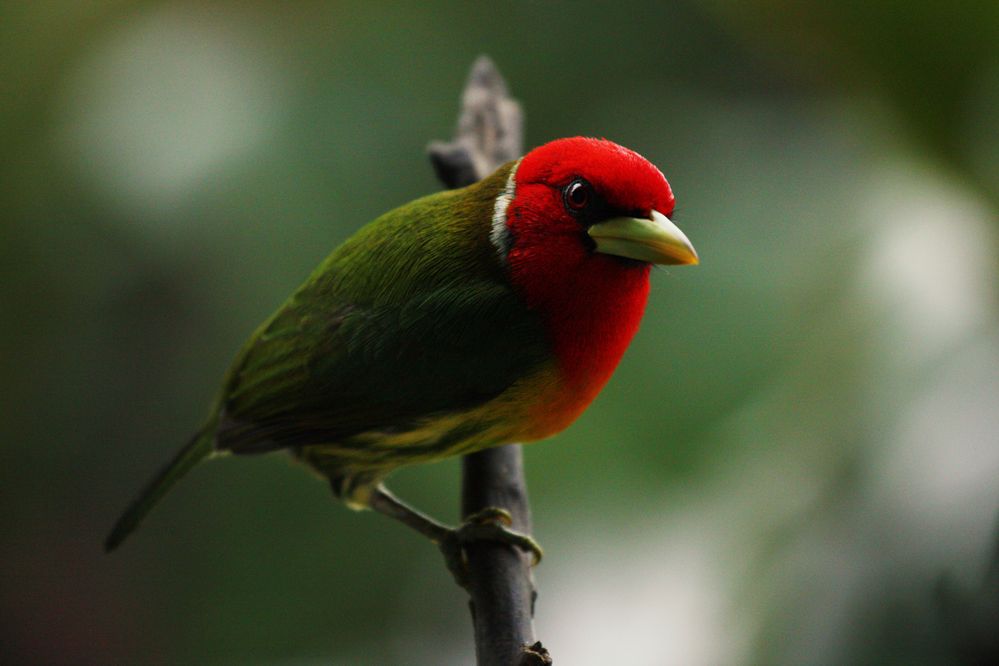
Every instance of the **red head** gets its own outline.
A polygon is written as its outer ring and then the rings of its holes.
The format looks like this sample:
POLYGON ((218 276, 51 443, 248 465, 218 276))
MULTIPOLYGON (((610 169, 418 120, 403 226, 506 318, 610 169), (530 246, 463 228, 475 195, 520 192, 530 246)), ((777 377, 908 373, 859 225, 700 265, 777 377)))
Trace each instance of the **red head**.
POLYGON ((528 153, 515 168, 505 191, 497 199, 491 237, 507 266, 509 278, 529 306, 546 319, 563 376, 583 403, 571 408, 582 410, 606 382, 638 327, 648 294, 650 263, 684 264, 697 263, 697 256, 686 237, 668 219, 676 202, 663 174, 639 154, 606 140, 577 137, 553 141, 528 153))
POLYGON ((528 153, 516 166, 505 191, 498 197, 493 223, 492 240, 509 266, 513 280, 529 294, 546 285, 554 286, 578 271, 596 271, 599 264, 614 273, 647 272, 649 263, 685 264, 697 262, 697 256, 686 237, 667 219, 676 204, 668 182, 657 168, 637 153, 606 140, 577 137, 553 141, 528 153))

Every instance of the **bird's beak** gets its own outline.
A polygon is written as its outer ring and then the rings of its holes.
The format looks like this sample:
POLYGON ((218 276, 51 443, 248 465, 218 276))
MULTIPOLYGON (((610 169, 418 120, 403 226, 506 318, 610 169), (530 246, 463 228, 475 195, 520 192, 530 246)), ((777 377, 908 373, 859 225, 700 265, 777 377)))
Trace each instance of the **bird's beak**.
POLYGON ((598 252, 620 256, 656 264, 677 265, 699 264, 698 256, 692 245, 685 235, 668 217, 653 209, 649 219, 626 217, 613 218, 591 226, 587 232, 594 241, 598 252))

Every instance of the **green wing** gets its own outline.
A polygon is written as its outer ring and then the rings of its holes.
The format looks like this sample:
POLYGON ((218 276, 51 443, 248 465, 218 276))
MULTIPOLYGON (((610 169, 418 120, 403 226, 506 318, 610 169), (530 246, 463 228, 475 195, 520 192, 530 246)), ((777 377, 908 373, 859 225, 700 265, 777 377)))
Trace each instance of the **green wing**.
POLYGON ((392 212, 372 223, 335 252, 255 335, 241 353, 230 372, 222 400, 223 413, 216 434, 218 448, 244 453, 311 444, 331 443, 368 430, 401 431, 420 418, 465 409, 489 401, 551 356, 541 324, 509 287, 488 236, 493 197, 485 180, 479 188, 433 195, 392 212))
POLYGON ((334 252, 276 314, 261 326, 236 357, 207 423, 131 504, 112 529, 105 546, 110 551, 132 532, 164 494, 193 467, 219 450, 251 452, 305 444, 335 443, 338 439, 369 430, 405 429, 419 417, 458 410, 487 401, 550 357, 542 327, 510 289, 488 235, 493 203, 507 180, 510 164, 486 179, 466 189, 442 193, 411 203, 372 222, 334 252))

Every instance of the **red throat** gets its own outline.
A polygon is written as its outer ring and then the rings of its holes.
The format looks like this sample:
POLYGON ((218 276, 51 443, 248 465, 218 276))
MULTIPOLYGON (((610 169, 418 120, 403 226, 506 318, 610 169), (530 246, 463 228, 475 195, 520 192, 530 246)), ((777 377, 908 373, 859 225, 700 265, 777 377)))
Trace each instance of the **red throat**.
POLYGON ((559 387, 538 406, 537 418, 546 435, 559 431, 576 419, 594 399, 609 379, 639 327, 649 292, 649 266, 599 254, 576 258, 585 263, 570 267, 547 254, 515 247, 508 256, 512 279, 520 288, 529 307, 539 313, 547 325, 560 375, 559 387))
POLYGON ((511 281, 528 305, 545 320, 558 367, 557 385, 544 393, 535 418, 541 437, 561 430, 577 417, 604 387, 638 328, 648 297, 650 264, 597 252, 587 229, 603 220, 580 218, 580 208, 572 209, 566 197, 572 183, 586 182, 594 197, 599 197, 608 217, 650 215, 653 210, 669 216, 675 203, 669 185, 661 172, 638 154, 605 140, 578 137, 554 141, 528 153, 516 168, 509 187, 497 201, 494 231, 500 239, 496 247, 504 254, 511 281), (497 233, 495 224, 506 225, 497 233))

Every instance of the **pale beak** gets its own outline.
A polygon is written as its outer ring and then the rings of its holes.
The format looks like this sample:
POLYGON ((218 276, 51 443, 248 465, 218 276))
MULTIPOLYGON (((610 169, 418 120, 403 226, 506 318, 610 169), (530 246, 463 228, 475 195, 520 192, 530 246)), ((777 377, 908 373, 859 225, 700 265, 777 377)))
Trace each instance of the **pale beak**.
POLYGON ((613 218, 591 226, 587 232, 595 242, 597 252, 619 256, 656 264, 675 265, 699 264, 698 256, 692 245, 683 232, 665 215, 653 209, 649 219, 626 217, 613 218))

